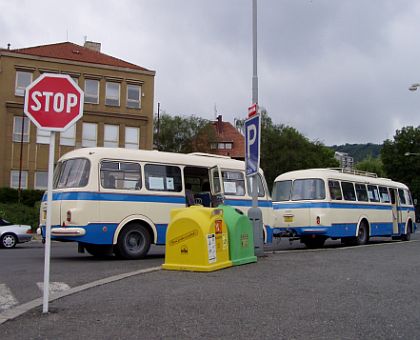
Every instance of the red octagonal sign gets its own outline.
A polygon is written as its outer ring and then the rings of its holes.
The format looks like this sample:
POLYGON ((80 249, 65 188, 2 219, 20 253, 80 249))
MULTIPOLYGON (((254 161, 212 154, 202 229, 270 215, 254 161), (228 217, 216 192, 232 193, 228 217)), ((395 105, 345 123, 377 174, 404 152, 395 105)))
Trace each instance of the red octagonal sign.
POLYGON ((38 128, 53 131, 64 131, 82 117, 83 111, 84 95, 82 91, 69 75, 53 74, 44 73, 27 87, 25 94, 24 112, 38 128))

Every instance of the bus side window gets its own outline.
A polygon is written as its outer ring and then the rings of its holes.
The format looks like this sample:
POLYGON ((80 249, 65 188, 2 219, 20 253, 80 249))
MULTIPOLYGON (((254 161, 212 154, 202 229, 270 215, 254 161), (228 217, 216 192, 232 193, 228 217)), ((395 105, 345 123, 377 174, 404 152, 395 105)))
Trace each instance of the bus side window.
POLYGON ((370 202, 380 202, 380 197, 378 192, 378 188, 376 186, 372 185, 368 185, 367 187, 368 191, 368 194, 370 202))
POLYGON ((368 200, 368 196, 365 184, 355 184, 357 200, 367 202, 368 200))
MULTIPOLYGON (((263 197, 265 196, 265 192, 263 183, 260 174, 258 174, 257 177, 257 183, 258 193, 258 197, 263 197)), ((252 196, 253 185, 252 181, 253 183, 254 176, 250 177, 247 177, 248 195, 251 196, 252 196)))
POLYGON ((403 203, 405 206, 406 202, 406 201, 403 189, 398 189, 399 198, 402 205, 403 203))
POLYGON ((389 188, 389 190, 391 198, 391 204, 396 204, 396 192, 395 192, 396 190, 392 188, 389 188))
POLYGON ((382 203, 390 203, 390 198, 388 190, 388 188, 379 186, 379 190, 380 196, 382 203))
POLYGON ((328 182, 330 194, 331 199, 336 200, 342 200, 342 194, 339 181, 337 181, 329 180, 328 182))
POLYGON ((354 189, 354 184, 350 182, 341 182, 342 189, 344 198, 346 200, 352 201, 356 201, 356 197, 354 189))

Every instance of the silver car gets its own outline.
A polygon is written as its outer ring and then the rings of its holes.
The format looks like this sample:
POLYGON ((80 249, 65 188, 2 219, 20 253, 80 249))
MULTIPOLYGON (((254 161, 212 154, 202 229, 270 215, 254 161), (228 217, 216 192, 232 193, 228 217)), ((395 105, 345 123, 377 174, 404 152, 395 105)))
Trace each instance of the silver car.
POLYGON ((17 243, 29 242, 32 238, 32 231, 31 226, 27 225, 21 225, 13 224, 1 218, 0 219, 0 247, 5 248, 11 248, 15 247, 17 243))

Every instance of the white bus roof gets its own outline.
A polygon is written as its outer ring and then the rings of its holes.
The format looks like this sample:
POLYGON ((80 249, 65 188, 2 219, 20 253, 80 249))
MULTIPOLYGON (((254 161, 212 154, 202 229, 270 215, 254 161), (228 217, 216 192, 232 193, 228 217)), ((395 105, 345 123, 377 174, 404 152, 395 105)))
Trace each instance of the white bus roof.
POLYGON ((391 179, 385 178, 375 177, 373 173, 365 173, 369 175, 364 175, 360 172, 351 173, 344 170, 338 169, 320 168, 318 169, 309 169, 292 171, 284 173, 276 177, 275 182, 279 181, 299 179, 308 178, 320 178, 325 180, 332 179, 356 182, 376 185, 397 187, 400 188, 409 189, 406 185, 402 183, 393 181, 391 179))
POLYGON ((84 157, 98 162, 103 159, 130 160, 134 160, 146 162, 169 164, 173 164, 189 166, 205 167, 209 168, 218 165, 223 168, 245 170, 245 162, 228 157, 211 154, 199 153, 193 153, 187 154, 167 152, 152 150, 131 149, 117 148, 95 147, 97 148, 83 148, 74 150, 67 153, 60 158, 60 161, 73 158, 84 157))

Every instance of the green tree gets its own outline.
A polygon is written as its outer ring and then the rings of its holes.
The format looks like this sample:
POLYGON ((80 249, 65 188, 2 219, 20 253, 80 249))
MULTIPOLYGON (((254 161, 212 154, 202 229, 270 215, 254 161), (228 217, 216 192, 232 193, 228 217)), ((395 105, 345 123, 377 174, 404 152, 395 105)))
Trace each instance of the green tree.
POLYGON ((199 150, 202 152, 207 152, 210 146, 210 142, 214 139, 214 129, 210 126, 211 122, 205 119, 194 116, 170 116, 169 114, 163 113, 158 121, 156 116, 154 120, 154 142, 159 151, 166 151, 183 153, 187 153, 199 150))
POLYGON ((385 173, 384 171, 382 162, 380 158, 373 158, 372 156, 368 156, 368 157, 361 161, 356 164, 355 167, 358 170, 366 171, 370 172, 375 173, 380 177, 384 177, 385 173))
POLYGON ((381 158, 386 176, 394 180, 402 182, 410 187, 413 197, 420 199, 420 178, 418 175, 420 171, 420 127, 407 126, 402 128, 401 130, 397 130, 393 140, 386 140, 381 151, 381 158), (406 156, 407 153, 413 153, 413 155, 406 156))

